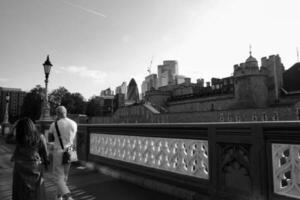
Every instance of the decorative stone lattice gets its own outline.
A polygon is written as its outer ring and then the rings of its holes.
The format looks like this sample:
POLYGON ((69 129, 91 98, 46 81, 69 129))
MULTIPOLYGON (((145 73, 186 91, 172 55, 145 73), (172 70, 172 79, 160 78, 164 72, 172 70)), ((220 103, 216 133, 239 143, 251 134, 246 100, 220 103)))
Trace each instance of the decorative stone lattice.
POLYGON ((90 136, 90 154, 128 162, 135 164, 173 172, 198 178, 209 179, 208 148, 208 141, 204 140, 188 139, 163 138, 151 137, 130 136, 118 135, 98 134, 92 133, 90 136))
POLYGON ((273 171, 273 178, 274 192, 281 195, 288 196, 300 199, 300 145, 282 144, 272 144, 273 171))

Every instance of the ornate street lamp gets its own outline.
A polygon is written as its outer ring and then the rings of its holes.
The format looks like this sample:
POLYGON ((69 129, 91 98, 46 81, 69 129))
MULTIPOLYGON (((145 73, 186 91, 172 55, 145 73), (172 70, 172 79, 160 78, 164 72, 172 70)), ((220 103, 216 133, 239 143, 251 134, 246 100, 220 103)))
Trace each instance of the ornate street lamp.
POLYGON ((6 106, 4 118, 3 122, 4 124, 8 124, 9 122, 9 112, 8 114, 9 110, 8 112, 9 104, 10 97, 8 93, 6 96, 6 106))
POLYGON ((43 105, 40 120, 42 121, 46 121, 51 120, 50 113, 50 106, 48 100, 48 93, 47 95, 48 89, 48 79, 51 69, 52 65, 49 59, 49 55, 47 55, 47 58, 45 62, 43 63, 45 76, 45 95, 43 101, 43 105))
POLYGON ((8 93, 7 92, 6 99, 5 97, 6 101, 5 113, 4 118, 2 124, 2 135, 7 135, 10 131, 9 116, 9 103, 10 97, 8 93))

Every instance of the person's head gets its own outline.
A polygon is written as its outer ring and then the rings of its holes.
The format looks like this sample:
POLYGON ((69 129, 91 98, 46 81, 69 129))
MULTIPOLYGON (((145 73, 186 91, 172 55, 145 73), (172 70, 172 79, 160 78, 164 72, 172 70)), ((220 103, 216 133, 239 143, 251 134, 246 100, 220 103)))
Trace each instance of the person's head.
POLYGON ((19 145, 24 146, 32 147, 36 145, 39 142, 40 138, 39 134, 33 121, 29 118, 26 117, 19 120, 16 126, 16 141, 19 145))
POLYGON ((61 118, 66 118, 67 114, 67 111, 65 107, 63 106, 58 106, 56 109, 56 114, 59 120, 61 118))

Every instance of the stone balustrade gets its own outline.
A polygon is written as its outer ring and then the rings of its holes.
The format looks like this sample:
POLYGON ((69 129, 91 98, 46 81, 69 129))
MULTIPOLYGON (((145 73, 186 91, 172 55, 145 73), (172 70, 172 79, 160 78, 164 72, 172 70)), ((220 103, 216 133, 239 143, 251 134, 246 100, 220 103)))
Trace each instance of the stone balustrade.
POLYGON ((177 189, 169 190, 175 194, 178 188, 191 191, 192 196, 188 199, 216 199, 267 200, 285 200, 300 199, 300 122, 228 123, 152 124, 80 125, 77 138, 78 153, 81 160, 94 162, 132 175, 131 180, 141 177, 144 179, 134 182, 143 185, 148 184, 150 179, 160 183, 160 187, 152 185, 153 189, 163 191, 162 186, 169 185, 177 189))
POLYGON ((165 138, 159 138, 135 136, 113 135, 92 133, 90 136, 90 154, 119 160, 158 169, 195 177, 199 178, 208 179, 208 146, 207 141, 200 140, 165 138))

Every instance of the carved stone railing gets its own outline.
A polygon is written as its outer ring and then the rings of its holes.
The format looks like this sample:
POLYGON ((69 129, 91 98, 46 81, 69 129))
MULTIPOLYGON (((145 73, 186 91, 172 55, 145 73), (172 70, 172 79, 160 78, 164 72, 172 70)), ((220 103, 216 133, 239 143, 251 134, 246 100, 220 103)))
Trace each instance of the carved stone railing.
POLYGON ((272 144, 273 171, 273 178, 274 192, 278 194, 286 196, 293 197, 300 199, 300 145, 284 144, 272 144))
POLYGON ((147 137, 116 135, 98 134, 90 133, 90 154, 119 160, 162 170, 164 170, 186 175, 192 176, 197 178, 208 179, 209 174, 208 157, 208 142, 203 140, 180 139, 168 138, 147 137))
POLYGON ((153 189, 164 191, 161 187, 167 184, 174 186, 169 192, 176 191, 180 188, 196 193, 191 199, 258 200, 300 200, 300 121, 297 122, 230 123, 188 124, 132 124, 98 125, 79 125, 77 142, 79 158, 112 168, 128 175, 130 181, 142 176, 142 179, 134 182, 143 186, 151 186, 149 180, 156 180, 153 189), (157 182, 163 184, 157 187, 157 182))

